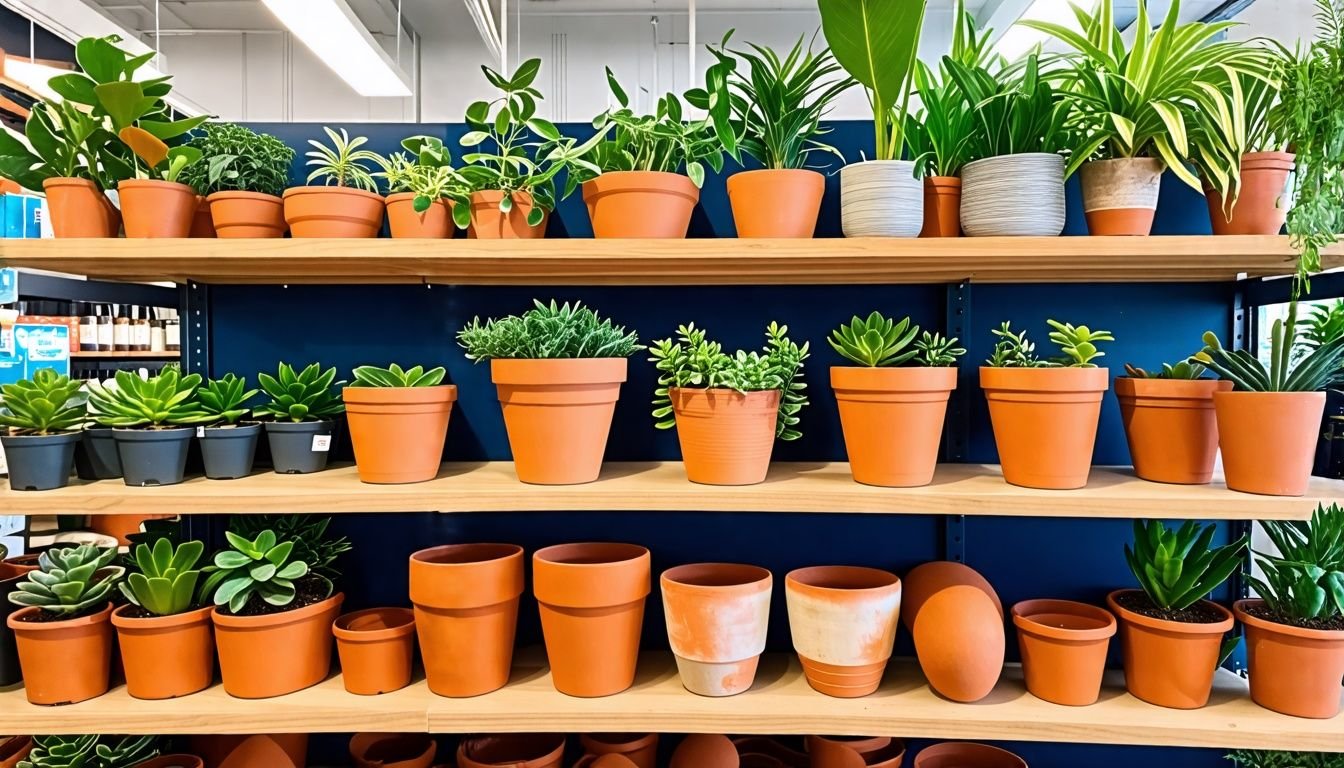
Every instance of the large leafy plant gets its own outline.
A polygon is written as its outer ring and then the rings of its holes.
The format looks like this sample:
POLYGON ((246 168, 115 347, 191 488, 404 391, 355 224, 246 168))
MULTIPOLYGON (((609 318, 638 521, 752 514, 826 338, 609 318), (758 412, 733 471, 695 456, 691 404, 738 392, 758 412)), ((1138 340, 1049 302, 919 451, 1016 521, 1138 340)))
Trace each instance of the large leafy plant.
POLYGON ((1341 363, 1344 359, 1344 336, 1337 333, 1330 339, 1318 339, 1315 346, 1297 347, 1301 342, 1297 301, 1291 301, 1287 319, 1276 319, 1271 326, 1271 346, 1269 364, 1265 363, 1244 350, 1232 350, 1223 346, 1215 333, 1208 331, 1204 335, 1205 348, 1191 359, 1215 372, 1220 378, 1234 382, 1235 390, 1261 392, 1307 392, 1323 390, 1341 379, 1341 363), (1294 348, 1306 350, 1295 357, 1294 348))
MULTIPOLYGON (((294 541, 279 541, 273 531, 265 530, 252 540, 227 530, 225 534, 231 548, 216 553, 213 565, 206 569, 209 574, 201 590, 218 606, 226 606, 231 613, 240 613, 255 596, 267 605, 282 608, 291 604, 297 595, 295 583, 311 573, 306 562, 293 557, 294 541)), ((327 582, 327 593, 330 594, 331 584, 327 582)))
POLYGON ((1043 368, 1057 367, 1096 368, 1094 360, 1106 354, 1097 347, 1098 342, 1115 340, 1109 331, 1091 329, 1087 326, 1077 326, 1048 319, 1047 324, 1053 329, 1049 334, 1050 341, 1060 348, 1061 355, 1054 358, 1042 358, 1037 354, 1035 344, 1029 340, 1025 331, 1014 332, 1009 321, 1004 322, 991 332, 999 339, 985 365, 992 367, 1043 368))
POLYGON ((514 315, 488 320, 483 324, 476 317, 458 333, 458 342, 466 351, 466 357, 474 362, 496 359, 604 358, 627 357, 646 347, 639 346, 637 333, 613 324, 610 318, 603 318, 595 311, 578 302, 559 305, 553 300, 548 304, 534 299, 534 307, 521 315, 514 315))
POLYGON ((275 376, 264 373, 258 374, 259 385, 271 400, 255 409, 280 421, 302 422, 326 420, 344 412, 344 404, 334 390, 345 385, 344 381, 336 381, 336 371, 334 367, 323 370, 319 363, 312 363, 297 373, 289 364, 281 362, 275 376))
POLYGON ((1258 594, 1274 612, 1284 618, 1299 621, 1344 616, 1344 508, 1332 503, 1329 507, 1319 506, 1309 521, 1263 521, 1262 526, 1277 550, 1276 554, 1256 553, 1263 579, 1251 574, 1250 579, 1258 594))
POLYGON ((167 616, 185 612, 195 605, 197 584, 201 571, 195 567, 204 551, 204 544, 199 541, 186 541, 175 547, 168 538, 159 538, 151 545, 142 543, 135 546, 132 557, 135 567, 119 585, 122 594, 132 603, 157 616, 167 616))
POLYGON ((314 149, 304 154, 308 158, 306 165, 313 168, 305 180, 310 183, 322 178, 326 185, 355 188, 373 192, 377 192, 377 184, 373 177, 371 168, 382 160, 378 154, 370 150, 361 148, 368 142, 367 137, 361 136, 352 139, 343 127, 338 133, 325 125, 323 129, 331 143, 330 147, 310 138, 309 143, 314 149))
POLYGON ((166 367, 158 374, 145 379, 129 371, 118 371, 111 386, 94 381, 88 381, 88 412, 94 421, 105 426, 124 428, 143 427, 153 429, 205 423, 215 420, 215 415, 204 411, 197 394, 202 379, 199 374, 182 375, 176 367, 166 367))
POLYGON ((31 378, 0 386, 0 427, 8 428, 11 433, 21 435, 50 435, 79 429, 87 419, 84 399, 79 396, 81 384, 65 375, 58 374, 52 368, 41 368, 31 378))
POLYGON ((113 564, 118 550, 114 547, 103 548, 88 544, 77 546, 51 549, 39 554, 37 570, 29 571, 9 597, 11 602, 20 606, 34 606, 58 619, 70 619, 97 612, 105 607, 111 596, 114 586, 124 575, 124 567, 113 564))
POLYGON ((201 134, 192 138, 186 145, 201 152, 201 160, 187 167, 178 179, 191 186, 202 196, 221 191, 245 191, 280 196, 288 186, 289 170, 296 152, 275 136, 256 132, 247 127, 233 123, 206 123, 201 134))
POLYGON ((440 385, 447 372, 442 366, 427 370, 420 364, 404 370, 400 365, 394 363, 388 367, 362 366, 353 369, 354 380, 351 386, 360 387, 399 388, 430 387, 440 385))
POLYGON ((890 367, 912 362, 917 366, 940 367, 954 365, 957 357, 965 354, 965 350, 956 346, 957 338, 946 339, 940 333, 920 332, 919 326, 912 324, 909 316, 895 322, 874 311, 866 318, 853 317, 848 325, 843 324, 833 332, 828 342, 841 356, 863 367, 890 367))
POLYGON ((1204 598, 1230 577, 1240 565, 1249 541, 1247 535, 1222 547, 1210 548, 1217 529, 1215 525, 1198 526, 1194 521, 1187 521, 1177 530, 1168 529, 1162 522, 1134 520, 1134 546, 1125 545, 1125 557, 1131 571, 1148 597, 1156 606, 1169 611, 1182 611, 1204 598))
MULTIPOLYGON (((973 159, 972 143, 977 123, 975 113, 977 105, 969 102, 949 73, 946 63, 940 61, 937 71, 922 61, 917 64, 913 83, 921 105, 919 112, 907 116, 904 139, 917 168, 926 176, 957 177, 963 165, 973 159)), ((1003 71, 1005 64, 990 44, 993 32, 980 29, 974 16, 965 10, 963 0, 958 0, 954 15, 953 38, 949 58, 972 70, 982 70, 992 73, 1003 71)))

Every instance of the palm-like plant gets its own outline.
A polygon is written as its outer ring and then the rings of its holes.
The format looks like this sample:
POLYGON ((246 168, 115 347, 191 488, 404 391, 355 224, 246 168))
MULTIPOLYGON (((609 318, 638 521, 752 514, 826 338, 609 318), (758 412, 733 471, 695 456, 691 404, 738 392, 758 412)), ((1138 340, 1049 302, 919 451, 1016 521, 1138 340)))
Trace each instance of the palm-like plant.
POLYGON ((957 91, 974 117, 975 128, 964 150, 963 158, 967 161, 1024 153, 1072 153, 1065 175, 1071 174, 1092 152, 1099 139, 1080 148, 1071 125, 1073 103, 1041 76, 1039 58, 1034 54, 1008 68, 995 72, 983 65, 970 65, 947 56, 943 60, 944 70, 956 85, 957 91))
POLYGON ((324 125, 323 129, 332 143, 330 147, 310 138, 309 143, 314 149, 306 153, 306 165, 314 168, 306 178, 309 183, 322 178, 327 185, 357 188, 368 191, 376 191, 377 187, 370 168, 380 162, 380 155, 370 150, 361 148, 369 140, 362 136, 351 139, 344 128, 337 132, 324 125))

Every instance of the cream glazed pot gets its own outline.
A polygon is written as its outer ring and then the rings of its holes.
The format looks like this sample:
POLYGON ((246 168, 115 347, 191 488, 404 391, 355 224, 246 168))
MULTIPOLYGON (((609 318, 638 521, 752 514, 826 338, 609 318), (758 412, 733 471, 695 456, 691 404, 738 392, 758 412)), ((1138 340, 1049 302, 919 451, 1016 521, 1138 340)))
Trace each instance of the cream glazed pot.
POLYGON ((842 231, 846 237, 917 237, 923 228, 924 200, 924 181, 915 175, 915 165, 912 161, 885 160, 881 161, 865 161, 846 165, 840 170, 842 231))
POLYGON ((669 639, 683 684, 691 692, 706 696, 730 696, 748 690, 754 681, 760 655, 765 650, 773 578, 768 570, 756 566, 722 563, 704 563, 676 567, 664 572, 660 580, 669 639))
POLYGON ((844 566, 820 566, 791 571, 786 578, 786 600, 793 644, 810 685, 818 691, 832 696, 848 698, 868 695, 877 689, 893 649, 902 595, 901 581, 893 574, 879 569, 844 566))

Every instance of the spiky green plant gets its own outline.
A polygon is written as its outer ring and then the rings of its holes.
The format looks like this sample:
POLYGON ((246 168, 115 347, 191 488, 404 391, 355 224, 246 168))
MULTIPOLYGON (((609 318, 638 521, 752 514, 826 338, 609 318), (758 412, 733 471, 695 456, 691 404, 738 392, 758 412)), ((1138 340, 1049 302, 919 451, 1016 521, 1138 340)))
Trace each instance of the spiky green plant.
POLYGON ((1277 554, 1255 553, 1264 578, 1251 575, 1251 581, 1259 595, 1273 611, 1285 617, 1304 620, 1344 615, 1344 510, 1337 503, 1327 507, 1320 505, 1309 521, 1263 521, 1264 530, 1277 549, 1277 554))
POLYGON ((207 423, 216 418, 202 409, 198 395, 201 378, 199 374, 182 375, 176 367, 165 367, 159 374, 145 379, 130 371, 118 371, 114 379, 115 387, 89 380, 88 412, 94 421, 105 426, 127 428, 137 427, 158 428, 207 423))
POLYGON ((314 148, 304 155, 309 158, 305 164, 314 168, 306 178, 309 183, 322 178, 327 185, 351 187, 373 192, 377 191, 377 186, 371 172, 371 167, 380 161, 379 155, 371 150, 359 149, 368 141, 367 137, 360 136, 352 139, 344 128, 337 132, 326 126, 322 128, 331 142, 331 147, 311 138, 308 143, 314 148))
POLYGON ((919 352, 916 359, 921 366, 930 367, 947 367, 955 365, 957 358, 962 356, 966 353, 965 349, 957 345, 957 337, 947 338, 943 337, 941 333, 931 333, 925 330, 914 344, 919 352))
POLYGON ((1128 377, 1144 379, 1197 380, 1207 371, 1204 366, 1187 358, 1174 364, 1168 363, 1162 363, 1162 370, 1158 372, 1150 372, 1127 363, 1124 365, 1128 377))
POLYGON ((1241 768, 1344 768, 1344 754, 1313 753, 1303 752, 1247 750, 1238 750, 1225 757, 1241 768))
POLYGON ((216 417, 216 421, 222 424, 235 424, 253 411, 243 404, 258 393, 257 389, 247 389, 247 379, 230 373, 218 379, 212 379, 205 383, 198 392, 201 410, 216 417))
POLYGON ((1215 333, 1208 331, 1202 336, 1206 347, 1190 359, 1215 372, 1220 378, 1234 382, 1236 390, 1259 392, 1307 392, 1324 390, 1341 378, 1341 362, 1344 358, 1344 335, 1338 335, 1308 349, 1294 362, 1292 353, 1299 341, 1298 304, 1294 301, 1289 304, 1288 318, 1275 320, 1272 325, 1270 359, 1267 365, 1245 350, 1231 350, 1224 347, 1215 333))
POLYGON ((135 567, 119 585, 122 594, 131 602, 158 616, 167 616, 185 612, 195 605, 196 587, 201 571, 194 567, 204 552, 204 544, 199 541, 186 541, 175 548, 168 538, 158 538, 153 545, 139 544, 132 550, 135 567))
MULTIPOLYGON (((294 541, 279 542, 274 532, 266 529, 252 541, 231 531, 224 532, 231 548, 216 553, 213 566, 205 568, 210 573, 202 586, 202 593, 210 597, 216 606, 227 606, 230 613, 239 613, 255 595, 268 605, 282 607, 289 605, 296 596, 295 582, 310 574, 308 564, 292 557, 294 541)), ((331 585, 327 582, 329 594, 331 585)))
POLYGON ((534 299, 534 307, 520 316, 512 315, 487 321, 483 324, 476 317, 458 333, 459 345, 466 349, 466 358, 476 363, 492 359, 611 358, 626 357, 646 348, 638 344, 638 334, 616 325, 608 318, 601 318, 597 312, 578 302, 559 305, 553 300, 548 304, 534 299))
POLYGON ((1135 520, 1133 549, 1127 543, 1124 548, 1127 564, 1143 590, 1154 604, 1166 610, 1184 610, 1205 597, 1229 578, 1240 565, 1250 537, 1245 536, 1225 546, 1209 549, 1217 529, 1213 524, 1200 527, 1193 521, 1187 521, 1177 530, 1168 529, 1161 521, 1135 520))
POLYGON ((85 401, 79 394, 81 383, 50 368, 36 370, 31 379, 23 379, 11 384, 0 385, 0 425, 16 435, 50 435, 79 429, 86 420, 85 401))
POLYGON ((443 380, 447 372, 442 366, 426 371, 423 366, 417 365, 405 370, 395 363, 386 368, 371 366, 361 366, 353 369, 354 379, 352 386, 360 387, 405 388, 438 386, 443 380))
POLYGON ((324 371, 319 363, 312 363, 298 373, 288 363, 280 362, 275 377, 263 372, 258 374, 259 385, 272 400, 256 408, 260 412, 264 412, 279 421, 303 422, 329 419, 343 412, 344 404, 334 390, 345 385, 344 381, 336 381, 336 368, 329 368, 324 371))
POLYGON ((912 325, 909 316, 895 322, 874 311, 866 318, 853 317, 848 325, 842 325, 833 331, 828 343, 843 357, 863 367, 893 367, 912 361, 917 365, 928 367, 953 365, 957 357, 966 351, 956 346, 957 338, 947 339, 940 334, 924 331, 921 335, 919 326, 912 325))
POLYGON ((71 619, 101 610, 110 598, 114 586, 123 577, 125 568, 112 564, 117 556, 116 547, 101 548, 88 544, 48 550, 39 555, 38 568, 27 573, 25 578, 9 596, 11 602, 20 606, 33 606, 62 619, 71 619))

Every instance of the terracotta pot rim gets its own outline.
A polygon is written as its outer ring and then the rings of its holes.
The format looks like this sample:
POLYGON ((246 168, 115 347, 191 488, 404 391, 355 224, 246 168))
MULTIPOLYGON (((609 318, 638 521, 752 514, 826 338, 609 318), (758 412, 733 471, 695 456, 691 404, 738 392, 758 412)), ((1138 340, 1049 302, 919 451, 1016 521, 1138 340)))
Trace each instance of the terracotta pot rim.
MULTIPOLYGON (((505 196, 506 191, 498 189, 487 189, 483 190, 477 190, 470 193, 469 198, 472 203, 483 202, 497 202, 505 196)), ((524 190, 515 190, 511 192, 513 198, 531 201, 532 197, 531 192, 524 190)))
POLYGON ((19 563, 6 560, 0 562, 0 585, 7 584, 18 580, 25 577, 28 572, 35 570, 38 566, 34 564, 19 563), (5 576, 4 573, 13 573, 9 576, 5 576))
POLYGON ((604 357, 600 358, 548 358, 544 359, 516 358, 490 359, 492 383, 509 385, 550 386, 560 387, 573 385, 623 383, 628 378, 628 357, 604 357))
POLYGON ((1056 640, 1083 642, 1104 640, 1116 634, 1118 626, 1115 616, 1104 608, 1077 601, 1045 598, 1020 601, 1012 606, 1011 611, 1014 625, 1019 629, 1028 633, 1056 640), (1105 626, 1089 629, 1073 629, 1050 626, 1036 621, 1034 617, 1043 613, 1066 614, 1099 620, 1105 622, 1105 626))
POLYGON ((287 199, 293 196, 309 194, 327 194, 350 195, 383 201, 384 197, 380 194, 353 187, 329 185, 306 185, 286 188, 281 199, 287 199))
MULTIPOLYGON (((413 201, 418 195, 414 192, 400 192, 388 194, 384 198, 385 202, 389 205, 402 202, 413 201)), ((447 205, 447 201, 441 198, 431 200, 431 205, 438 204, 447 205)))
POLYGON ((553 545, 537 550, 533 555, 534 562, 550 566, 562 566, 568 568, 591 569, 624 565, 644 559, 650 558, 650 551, 641 545, 618 542, 578 542, 553 545), (567 550, 582 551, 607 552, 611 553, 611 559, 604 559, 599 562, 577 563, 554 559, 554 556, 567 550))
POLYGON ((104 191, 97 183, 91 180, 78 177, 51 177, 43 180, 43 188, 45 189, 49 186, 55 187, 68 186, 76 186, 96 189, 101 192, 104 191))
POLYGON ((1252 604, 1264 604, 1265 600, 1257 598, 1240 599, 1234 603, 1233 610, 1236 619, 1248 626, 1267 631, 1307 640, 1331 642, 1344 642, 1344 630, 1322 630, 1283 624, 1263 619, 1246 612, 1245 608, 1252 604))
POLYGON ((642 193, 681 198, 694 204, 700 200, 700 190, 687 175, 676 172, 632 170, 630 171, 606 171, 596 178, 584 182, 581 187, 583 199, 588 202, 611 195, 619 195, 633 193, 642 193), (639 180, 648 180, 643 185, 639 180))
POLYGON ((162 188, 188 192, 193 196, 197 196, 196 192, 191 186, 178 182, 154 179, 129 179, 119 181, 117 187, 120 191, 121 188, 162 188))
POLYGON ((1211 606, 1224 616, 1223 620, 1217 622, 1200 624, 1159 619, 1130 611, 1119 605, 1115 599, 1120 594, 1142 592, 1136 589, 1121 589, 1113 591, 1107 595, 1107 605, 1118 619, 1146 628, 1160 630, 1177 634, 1194 635, 1221 635, 1232 629, 1235 623, 1233 613, 1225 607, 1206 599, 1198 602, 1211 606))
POLYGON ((666 569, 660 576, 660 586, 666 591, 670 586, 676 590, 707 595, 721 594, 727 591, 757 592, 771 589, 774 575, 767 569, 756 565, 720 562, 686 564, 666 569), (691 573, 720 574, 724 576, 723 583, 708 584, 685 580, 691 573))
POLYGON ((111 615, 111 622, 116 628, 131 631, 154 631, 198 624, 209 623, 214 606, 208 605, 171 615, 134 618, 123 615, 123 611, 137 606, 128 604, 116 608, 111 615))
POLYGON ((813 176, 820 176, 824 178, 824 174, 814 170, 806 168, 793 168, 789 169, 767 168, 756 169, 739 171, 728 176, 726 180, 730 181, 734 178, 740 176, 788 175, 791 176, 800 176, 804 175, 813 176))
POLYGON ((633 733, 586 733, 579 736, 581 744, 589 741, 607 746, 620 748, 618 752, 631 752, 645 747, 656 741, 659 737, 658 733, 637 734, 633 733))
POLYGON ((347 386, 342 389, 342 401, 369 405, 384 404, 395 405, 455 402, 458 398, 458 386, 451 384, 426 387, 375 387, 347 386))
POLYGON ((20 608, 9 615, 6 622, 8 627, 16 631, 33 632, 46 632, 61 631, 93 625, 108 621, 114 607, 109 601, 103 609, 95 613, 75 618, 46 622, 27 622, 19 620, 23 617, 43 610, 37 606, 27 606, 20 608))
POLYGON ((792 570, 786 576, 786 586, 790 585, 833 594, 876 593, 902 588, 901 579, 895 574, 882 569, 860 566, 841 566, 810 566, 792 570), (827 574, 837 576, 844 576, 865 578, 877 582, 870 586, 846 587, 829 586, 824 583, 815 583, 824 579, 818 578, 827 574))
POLYGON ((1325 391, 1291 392, 1260 392, 1231 390, 1233 391, 1215 392, 1214 397, 1215 401, 1220 400, 1226 401, 1236 399, 1248 400, 1256 398, 1263 399, 1324 399, 1326 395, 1325 391))
POLYGON ((1005 390, 1010 391, 1076 392, 1105 392, 1110 386, 1109 368, 1080 368, 1074 367, 1028 368, 980 366, 979 371, 980 388, 987 391, 1005 390))
POLYGON ((961 188, 963 179, 959 176, 945 176, 933 175, 924 177, 925 182, 936 187, 954 187, 961 188))
POLYGON ((1233 382, 1218 379, 1202 378, 1192 380, 1181 379, 1140 378, 1125 376, 1120 376, 1113 379, 1117 397, 1147 400, 1188 400, 1194 398, 1211 400, 1213 394, 1220 391, 1231 391, 1233 382))
POLYGON ((833 366, 829 369, 832 388, 838 390, 874 392, 894 391, 901 392, 950 392, 957 388, 959 369, 954 366, 833 366))
POLYGON ((310 619, 334 607, 339 607, 344 598, 343 593, 337 592, 324 600, 301 608, 270 614, 251 616, 234 616, 221 613, 218 606, 214 606, 211 615, 212 620, 217 627, 246 630, 266 629, 310 619))
POLYGON ((410 561, 418 566, 437 568, 454 568, 478 566, 483 564, 496 563, 521 558, 525 550, 521 546, 512 544, 488 543, 465 543, 440 545, 419 550, 410 554, 410 561), (462 552, 473 550, 489 551, 492 547, 499 554, 478 559, 453 562, 437 562, 429 558, 435 555, 453 552, 462 552))
POLYGON ((206 202, 213 202, 217 200, 252 200, 278 203, 283 204, 283 199, 281 196, 265 193, 246 190, 221 190, 210 194, 205 197, 206 202))
MULTIPOLYGON (((410 756, 405 760, 398 760, 392 765, 397 765, 431 758, 437 750, 437 744, 432 735, 415 733, 387 733, 361 732, 352 734, 349 744, 349 750, 352 758, 359 762, 368 762, 367 753, 371 748, 385 741, 390 741, 395 739, 424 744, 424 748, 414 756, 410 756)), ((385 760, 374 763, 379 766, 386 765, 385 760)))
POLYGON ((968 741, 948 741, 929 746, 920 751, 915 758, 915 764, 917 768, 926 754, 930 757, 939 757, 947 753, 955 754, 958 749, 964 747, 970 747, 972 751, 1012 759, 1015 765, 1025 768, 1027 764, 1021 757, 1007 750, 992 745, 968 741))
POLYGON ((375 607, 344 614, 333 620, 333 633, 338 639, 356 642, 379 642, 401 638, 415 632, 414 614, 411 608, 397 607, 375 607), (398 623, 392 626, 373 629, 352 629, 348 626, 358 619, 370 615, 392 616, 398 623))

